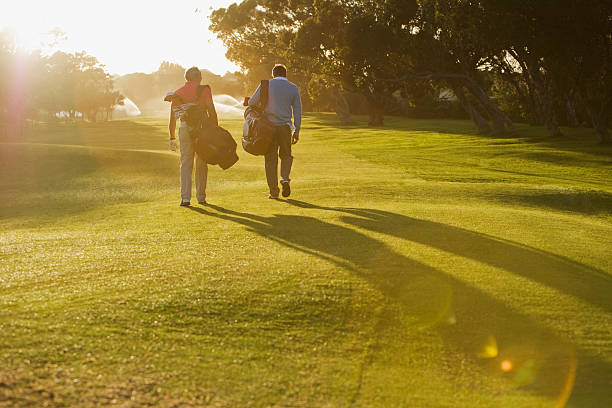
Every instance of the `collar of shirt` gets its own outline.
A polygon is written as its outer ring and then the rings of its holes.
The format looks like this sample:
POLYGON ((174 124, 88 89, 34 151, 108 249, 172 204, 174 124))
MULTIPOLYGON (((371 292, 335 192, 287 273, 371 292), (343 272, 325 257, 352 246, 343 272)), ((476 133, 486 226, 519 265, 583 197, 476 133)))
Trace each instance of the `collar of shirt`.
POLYGON ((282 80, 287 81, 289 80, 285 77, 279 77, 281 76, 277 77, 276 77, 271 80, 282 80))

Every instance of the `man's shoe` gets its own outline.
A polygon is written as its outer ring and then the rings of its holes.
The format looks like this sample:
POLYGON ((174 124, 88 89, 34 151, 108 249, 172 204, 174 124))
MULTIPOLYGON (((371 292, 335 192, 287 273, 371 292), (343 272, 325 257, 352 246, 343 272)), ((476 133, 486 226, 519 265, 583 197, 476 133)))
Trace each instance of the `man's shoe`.
POLYGON ((204 199, 202 200, 198 200, 198 204, 203 205, 207 205, 207 201, 204 199))
POLYGON ((280 197, 277 195, 270 194, 268 198, 271 199, 276 200, 280 197))
POLYGON ((291 192, 290 185, 290 183, 291 182, 282 180, 281 182, 282 190, 282 196, 285 197, 289 197, 291 192))
POLYGON ((180 206, 190 206, 190 201, 182 200, 180 204, 180 206))

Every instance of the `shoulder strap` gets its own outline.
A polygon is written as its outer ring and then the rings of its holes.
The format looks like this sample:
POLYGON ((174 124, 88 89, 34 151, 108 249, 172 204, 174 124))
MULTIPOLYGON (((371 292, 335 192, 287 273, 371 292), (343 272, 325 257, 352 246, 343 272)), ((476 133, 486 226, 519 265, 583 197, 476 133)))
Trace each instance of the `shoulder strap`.
POLYGON ((261 81, 260 90, 260 101, 261 105, 260 106, 264 111, 268 103, 269 93, 269 81, 267 80, 263 80, 261 81))
POLYGON ((197 89, 196 90, 196 101, 199 101, 200 97, 202 93, 205 88, 209 88, 210 90, 210 86, 208 85, 199 85, 197 89))

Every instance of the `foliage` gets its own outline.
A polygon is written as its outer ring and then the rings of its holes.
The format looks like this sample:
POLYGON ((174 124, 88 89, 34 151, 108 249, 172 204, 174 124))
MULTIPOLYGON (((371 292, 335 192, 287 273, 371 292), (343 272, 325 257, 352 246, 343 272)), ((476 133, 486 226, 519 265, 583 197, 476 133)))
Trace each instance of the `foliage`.
MULTIPOLYGON (((276 62, 286 62, 290 71, 303 77, 303 81, 295 81, 300 85, 318 85, 323 76, 332 89, 340 86, 346 91, 359 91, 368 101, 372 125, 382 125, 382 113, 399 85, 377 80, 377 76, 388 77, 403 60, 403 41, 408 30, 407 23, 416 8, 416 3, 396 0, 383 2, 363 1, 344 2, 338 1, 281 1, 251 0, 213 11, 211 18, 211 27, 225 43, 228 48, 228 56, 254 75, 261 75, 261 66, 268 70, 276 62), (311 83, 313 77, 318 78, 311 83)), ((312 99, 317 99, 321 92, 316 89, 308 89, 312 99)))
POLYGON ((2 107, 2 114, 7 122, 13 122, 18 124, 28 118, 38 120, 42 114, 54 119, 63 116, 74 119, 78 116, 94 121, 101 118, 111 118, 113 107, 123 104, 123 96, 115 90, 112 79, 95 57, 82 52, 72 54, 57 52, 49 56, 44 56, 38 51, 27 53, 17 50, 11 43, 10 37, 5 34, 0 39, 0 73, 2 92, 2 98, 5 102, 2 107))
MULTIPOLYGON (((450 88, 482 133, 502 133, 515 131, 510 117, 535 124, 544 123, 552 137, 562 135, 558 125, 566 123, 576 126, 588 118, 603 142, 610 141, 607 128, 612 112, 611 24, 612 2, 601 0, 594 0, 587 5, 577 0, 544 1, 514 0, 420 0, 350 1, 328 0, 247 0, 212 12, 211 27, 228 47, 228 56, 248 71, 247 77, 260 77, 275 62, 284 62, 307 80, 301 85, 313 85, 308 90, 312 99, 322 95, 321 84, 326 83, 332 89, 360 92, 369 102, 370 124, 382 124, 382 115, 396 110, 392 96, 399 89, 412 103, 419 100, 417 81, 433 81, 439 89, 450 88), (405 90, 414 90, 418 93, 410 96, 405 90), (499 102, 508 110, 500 109, 499 102)), ((422 107, 438 108, 429 100, 422 107)), ((324 106, 329 104, 325 98, 320 98, 324 106)))

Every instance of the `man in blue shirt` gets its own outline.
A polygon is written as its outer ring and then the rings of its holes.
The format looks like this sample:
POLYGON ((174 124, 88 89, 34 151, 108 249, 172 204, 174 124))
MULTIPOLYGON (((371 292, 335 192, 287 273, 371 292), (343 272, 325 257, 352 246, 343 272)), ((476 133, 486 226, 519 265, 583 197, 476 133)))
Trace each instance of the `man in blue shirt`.
MULTIPOLYGON (((291 152, 291 145, 298 143, 301 124, 302 111, 300 94, 297 86, 287 80, 287 70, 285 66, 278 64, 272 70, 273 79, 269 81, 268 103, 265 109, 268 118, 275 126, 275 133, 274 138, 268 151, 265 155, 265 165, 267 182, 269 187, 271 199, 277 199, 280 192, 278 185, 278 156, 281 160, 281 184, 283 197, 288 197, 291 191, 290 186, 290 175, 293 159, 291 152)), ((258 104, 260 97, 260 86, 247 103, 251 106, 258 104)))

